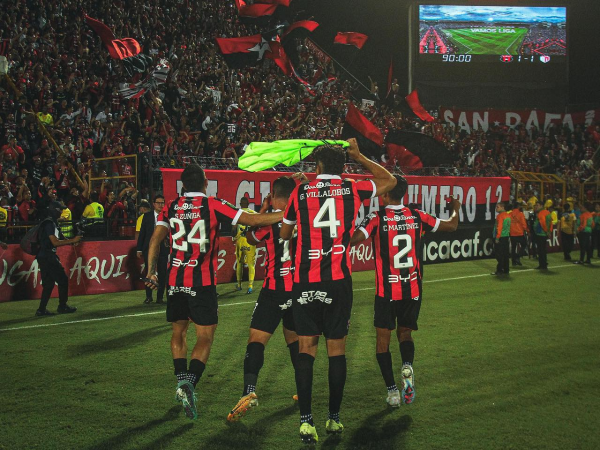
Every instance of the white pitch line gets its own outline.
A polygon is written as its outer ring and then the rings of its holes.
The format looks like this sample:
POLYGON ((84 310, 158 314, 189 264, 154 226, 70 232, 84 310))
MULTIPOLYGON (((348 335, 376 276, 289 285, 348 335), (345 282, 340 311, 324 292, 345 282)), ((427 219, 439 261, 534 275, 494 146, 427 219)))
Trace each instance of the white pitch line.
MULTIPOLYGON (((4 331, 8 331, 28 329, 36 328, 57 326, 69 324, 83 323, 123 318, 131 317, 135 317, 158 314, 165 314, 165 310, 160 310, 162 311, 157 311, 142 313, 131 314, 98 318, 77 320, 55 323, 49 323, 18 327, 0 329, 0 332, 4 331)), ((255 301, 251 301, 247 302, 242 302, 223 304, 218 307, 233 306, 237 305, 255 303, 255 301)))
MULTIPOLYGON (((488 277, 492 276, 488 273, 479 274, 466 276, 449 278, 433 280, 424 280, 422 284, 429 283, 435 283, 442 282, 459 280, 473 278, 484 277, 488 277)), ((519 270, 512 270, 509 275, 513 275, 527 272, 540 271, 537 269, 523 269, 519 270)), ((553 269, 569 267, 575 267, 575 264, 569 264, 563 265, 549 267, 549 269, 553 269)), ((370 288, 354 289, 354 291, 363 291, 376 289, 374 287, 370 288)))
MULTIPOLYGON (((48 323, 26 326, 0 329, 0 332, 38 328, 90 322, 101 321, 131 317, 137 317, 158 314, 165 314, 164 310, 159 311, 113 316, 98 318, 77 320, 57 323, 48 323)), ((447 278, 435 280, 424 280, 423 283, 433 283, 459 280, 482 277, 490 277, 490 275, 486 273, 480 274, 459 277, 447 278)), ((232 306, 255 303, 255 301, 249 301, 243 302, 230 303, 219 305, 219 307, 232 306)), ((514 270, 509 273, 512 275, 528 272, 538 271, 535 269, 523 269, 521 270, 514 270)), ((553 269, 569 267, 575 267, 575 264, 562 265, 549 267, 549 269, 553 269)), ((354 289, 354 291, 361 291, 374 290, 376 287, 370 287, 368 288, 354 289)))

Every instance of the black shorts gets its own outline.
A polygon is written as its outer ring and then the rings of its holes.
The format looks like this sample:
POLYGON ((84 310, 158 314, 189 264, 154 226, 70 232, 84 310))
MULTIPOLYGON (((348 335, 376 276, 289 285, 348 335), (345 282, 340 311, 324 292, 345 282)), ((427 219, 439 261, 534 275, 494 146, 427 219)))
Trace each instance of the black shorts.
POLYGON ((351 277, 342 280, 305 284, 295 284, 293 290, 293 314, 296 331, 299 336, 318 336, 322 334, 328 339, 340 339, 347 336, 350 323, 353 295, 351 277))
POLYGON ((195 324, 203 326, 214 325, 218 323, 218 303, 217 299, 216 286, 208 286, 193 288, 168 286, 167 297, 167 306, 166 313, 168 322, 174 322, 182 320, 192 320, 195 324))
POLYGON ((260 293, 253 312, 250 327, 271 334, 273 334, 281 321, 283 321, 283 325, 287 330, 295 331, 292 309, 292 292, 279 291, 263 288, 260 293))
POLYGON ((418 295, 417 300, 411 298, 400 300, 391 300, 376 296, 374 307, 374 327, 392 330, 396 328, 396 322, 399 327, 404 327, 413 330, 418 330, 417 322, 421 306, 422 296, 418 295))

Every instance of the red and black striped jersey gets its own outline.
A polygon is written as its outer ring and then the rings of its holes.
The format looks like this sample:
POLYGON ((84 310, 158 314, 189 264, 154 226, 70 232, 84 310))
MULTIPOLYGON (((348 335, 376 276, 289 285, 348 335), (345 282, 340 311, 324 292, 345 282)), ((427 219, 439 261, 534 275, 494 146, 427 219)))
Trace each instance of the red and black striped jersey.
POLYGON ((219 247, 219 223, 224 222, 230 222, 233 226, 237 223, 242 211, 225 201, 197 192, 190 192, 168 203, 157 218, 157 226, 166 226, 170 231, 171 253, 168 271, 168 285, 180 287, 197 287, 217 285, 217 258, 219 247))
POLYGON ((266 268, 263 288, 282 291, 291 291, 293 283, 292 276, 292 265, 290 249, 291 245, 291 240, 284 240, 279 237, 281 223, 277 223, 270 226, 262 227, 252 231, 253 238, 257 241, 265 241, 267 254, 266 268))
POLYGON ((319 175, 315 180, 298 185, 291 195, 284 217, 284 223, 291 225, 297 224, 298 234, 295 257, 294 283, 310 283, 343 279, 351 276, 351 265, 349 258, 350 239, 355 229, 355 223, 359 209, 363 201, 372 198, 376 195, 376 185, 371 179, 357 182, 342 180, 340 176, 326 175, 319 175))
POLYGON ((422 279, 421 237, 424 232, 434 232, 438 229, 440 220, 420 210, 407 208, 403 205, 389 205, 367 216, 359 228, 367 238, 372 235, 376 264, 376 295, 391 300, 399 300, 412 299, 420 296, 422 279))

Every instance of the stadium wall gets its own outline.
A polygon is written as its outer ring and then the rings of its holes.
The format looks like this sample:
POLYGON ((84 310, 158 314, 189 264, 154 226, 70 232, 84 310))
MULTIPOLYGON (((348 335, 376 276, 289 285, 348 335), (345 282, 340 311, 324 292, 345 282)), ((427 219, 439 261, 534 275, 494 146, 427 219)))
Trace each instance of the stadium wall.
MULTIPOLYGON (((88 295, 138 290, 144 288, 139 276, 145 271, 143 261, 136 257, 135 241, 98 241, 84 242, 78 247, 62 246, 57 251, 69 279, 69 295, 88 295)), ((491 226, 482 228, 468 227, 461 229, 454 233, 431 233, 424 238, 423 259, 426 264, 481 258, 488 258, 492 256, 493 242, 491 238, 491 226)), ((18 245, 9 245, 7 250, 0 254, 0 302, 29 299, 40 299, 42 290, 41 277, 38 264, 34 257, 23 253, 18 245)), ((229 237, 221 237, 218 258, 218 276, 221 283, 235 281, 235 245, 229 237)), ((374 270, 374 256, 370 239, 350 249, 350 258, 354 271, 374 270)), ((263 279, 266 252, 263 246, 257 247, 256 280, 263 279)), ((560 234, 555 229, 548 241, 548 252, 556 252, 561 250, 560 234)), ((58 297, 58 290, 55 286, 51 297, 58 297)))

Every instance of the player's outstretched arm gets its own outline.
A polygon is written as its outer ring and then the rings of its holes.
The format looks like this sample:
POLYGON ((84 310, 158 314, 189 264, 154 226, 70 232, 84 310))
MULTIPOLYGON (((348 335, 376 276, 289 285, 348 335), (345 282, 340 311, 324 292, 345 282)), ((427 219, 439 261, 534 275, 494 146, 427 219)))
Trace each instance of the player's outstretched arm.
POLYGON ((459 216, 459 212, 461 204, 458 200, 453 198, 454 197, 449 197, 450 201, 449 204, 453 211, 453 212, 450 218, 446 220, 441 220, 437 231, 441 231, 452 232, 456 230, 458 226, 459 216))
POLYGON ((392 190, 397 183, 395 178, 385 168, 371 160, 362 154, 360 152, 357 142, 355 138, 350 138, 348 141, 350 145, 347 150, 349 157, 361 165, 373 175, 373 181, 376 186, 376 195, 379 196, 392 190))
POLYGON ((279 210, 279 212, 252 214, 244 212, 239 216, 238 223, 243 225, 247 225, 255 227, 260 227, 270 225, 279 222, 283 219, 283 212, 279 210))
POLYGON ((362 230, 358 228, 354 231, 350 241, 350 245, 353 246, 357 244, 366 240, 366 236, 362 230))

